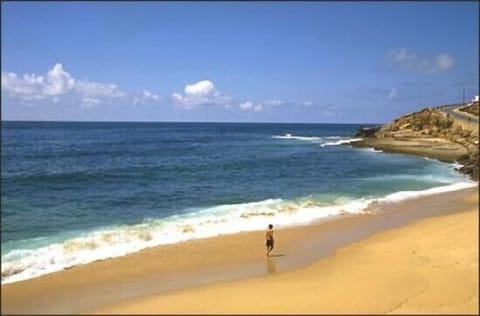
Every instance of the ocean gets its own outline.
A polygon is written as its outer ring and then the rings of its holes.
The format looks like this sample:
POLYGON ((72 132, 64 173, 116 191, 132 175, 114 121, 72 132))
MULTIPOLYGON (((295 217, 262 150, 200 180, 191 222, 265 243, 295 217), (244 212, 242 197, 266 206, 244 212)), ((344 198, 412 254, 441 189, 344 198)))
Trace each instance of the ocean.
POLYGON ((276 228, 306 224, 315 220, 339 218, 346 214, 364 214, 372 212, 371 203, 394 203, 408 198, 474 186, 474 182, 454 170, 455 166, 430 159, 351 147, 352 135, 361 125, 352 124, 147 123, 58 122, 2 122, 1 200, 2 284, 18 281, 101 259, 120 256, 154 246, 244 231, 262 230, 272 223, 276 228))

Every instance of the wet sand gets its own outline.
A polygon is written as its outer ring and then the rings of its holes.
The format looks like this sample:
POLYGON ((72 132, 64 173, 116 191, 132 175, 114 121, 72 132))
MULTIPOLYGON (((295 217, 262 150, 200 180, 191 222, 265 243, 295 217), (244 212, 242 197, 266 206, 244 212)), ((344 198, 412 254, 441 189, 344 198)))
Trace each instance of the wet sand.
MULTIPOLYGON (((291 228, 277 227, 275 256, 268 259, 264 257, 264 232, 250 232, 186 242, 149 249, 123 257, 100 261, 32 279, 2 286, 2 313, 54 313, 115 312, 136 313, 213 312, 308 312, 317 313, 346 311, 344 302, 353 301, 348 310, 352 312, 382 312, 426 289, 431 277, 445 274, 447 279, 438 281, 462 285, 462 292, 450 284, 442 293, 431 292, 444 300, 442 295, 465 293, 459 300, 474 291, 478 292, 478 284, 469 279, 478 280, 478 270, 478 213, 471 210, 479 208, 477 188, 429 196, 394 204, 372 206, 371 214, 356 216, 344 216, 338 220, 329 220, 291 228), (432 266, 440 266, 442 274, 423 264, 420 255, 427 258, 432 266), (412 223, 398 230, 388 230, 412 223), (456 257, 455 265, 448 260, 456 257), (416 220, 437 215, 428 220, 416 220), (377 283, 371 280, 383 276, 377 283), (449 232, 450 227, 457 227, 453 232, 449 232), (374 235, 365 240, 356 241, 374 235)), ((421 300, 416 310, 436 311, 421 300)), ((471 305, 465 305, 457 311, 472 311, 471 305)))

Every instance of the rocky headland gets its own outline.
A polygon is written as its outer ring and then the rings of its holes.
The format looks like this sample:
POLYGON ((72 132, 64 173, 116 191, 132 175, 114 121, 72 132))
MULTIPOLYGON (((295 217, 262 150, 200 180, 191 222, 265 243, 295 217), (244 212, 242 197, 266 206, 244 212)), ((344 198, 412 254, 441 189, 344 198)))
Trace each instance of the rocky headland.
POLYGON ((467 174, 475 181, 479 181, 479 140, 478 117, 478 102, 466 107, 448 107, 426 108, 418 112, 405 115, 387 124, 377 127, 363 127, 354 136, 361 137, 361 141, 350 143, 356 147, 369 147, 388 152, 419 155, 447 162, 457 162, 462 165, 458 170, 463 173, 467 174))

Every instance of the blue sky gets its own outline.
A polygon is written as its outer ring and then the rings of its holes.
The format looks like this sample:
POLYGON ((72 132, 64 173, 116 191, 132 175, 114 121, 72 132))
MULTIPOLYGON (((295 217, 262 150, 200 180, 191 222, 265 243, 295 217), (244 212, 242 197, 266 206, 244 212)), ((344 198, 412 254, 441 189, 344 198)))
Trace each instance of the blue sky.
POLYGON ((461 102, 464 87, 467 100, 478 94, 479 76, 479 2, 176 2, 2 2, 2 120, 157 121, 180 121, 369 123, 386 122, 402 114, 433 105, 461 102))

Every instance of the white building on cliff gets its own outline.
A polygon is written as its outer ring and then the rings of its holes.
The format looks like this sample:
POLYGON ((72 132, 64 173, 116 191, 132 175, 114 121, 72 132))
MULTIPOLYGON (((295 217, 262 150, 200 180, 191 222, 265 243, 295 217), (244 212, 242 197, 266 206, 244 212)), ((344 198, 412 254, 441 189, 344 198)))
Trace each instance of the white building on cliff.
POLYGON ((479 102, 479 95, 476 95, 471 101, 468 105, 471 105, 476 102, 479 102))

